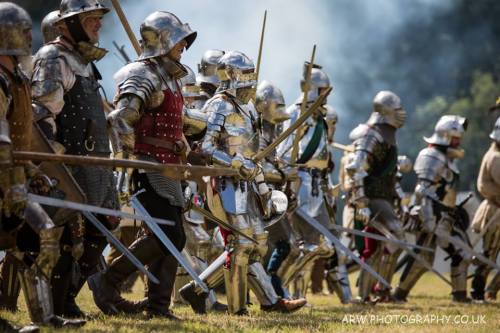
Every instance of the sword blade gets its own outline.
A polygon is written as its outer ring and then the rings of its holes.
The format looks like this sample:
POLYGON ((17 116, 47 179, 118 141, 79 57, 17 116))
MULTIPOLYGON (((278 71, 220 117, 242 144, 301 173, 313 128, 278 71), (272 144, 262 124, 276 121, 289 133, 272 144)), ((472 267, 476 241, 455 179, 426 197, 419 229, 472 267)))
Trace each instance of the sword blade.
POLYGON ((151 216, 140 202, 136 196, 131 196, 130 203, 132 207, 145 217, 145 222, 148 227, 177 260, 186 271, 200 287, 208 294, 209 290, 205 283, 200 279, 198 275, 194 270, 185 260, 181 253, 177 249, 171 241, 151 216))
POLYGON ((155 283, 155 284, 159 284, 161 282, 149 271, 148 271, 138 258, 137 258, 129 251, 127 247, 122 244, 93 214, 89 212, 84 211, 83 214, 102 234, 106 236, 107 240, 115 246, 123 255, 129 259, 134 266, 148 277, 148 279, 155 283))
POLYGON ((302 208, 297 208, 296 213, 333 243, 336 248, 344 253, 345 255, 350 257, 371 275, 377 279, 381 284, 390 289, 391 287, 389 283, 372 268, 361 260, 361 259, 341 243, 341 241, 337 238, 325 227, 313 218, 308 215, 304 212, 302 208))
POLYGON ((258 243, 254 238, 247 235, 242 232, 228 223, 218 218, 210 212, 204 209, 193 204, 190 208, 195 211, 199 213, 205 217, 216 223, 220 226, 251 241, 255 243, 255 244, 259 244, 258 243))
MULTIPOLYGON (((410 248, 404 244, 398 244, 399 247, 405 251, 412 257, 417 261, 424 267, 435 274, 446 283, 451 286, 452 286, 451 282, 439 272, 433 268, 431 264, 416 253, 410 248)), ((371 225, 383 234, 384 234, 389 238, 393 239, 397 239, 386 227, 376 220, 372 219, 370 222, 371 225)))
MULTIPOLYGON (((140 215, 134 214, 129 213, 111 209, 105 208, 84 204, 77 203, 65 200, 28 193, 28 200, 43 205, 69 209, 97 214, 112 216, 136 220, 140 220, 144 221, 145 217, 140 215)), ((173 221, 162 219, 155 219, 157 223, 172 226, 176 225, 173 221)))
POLYGON ((333 225, 334 229, 352 234, 366 237, 395 244, 400 245, 402 245, 417 249, 424 251, 433 252, 435 252, 435 250, 431 248, 422 246, 416 244, 412 244, 404 242, 399 240, 393 239, 388 238, 374 233, 358 230, 347 228, 337 225, 333 225))

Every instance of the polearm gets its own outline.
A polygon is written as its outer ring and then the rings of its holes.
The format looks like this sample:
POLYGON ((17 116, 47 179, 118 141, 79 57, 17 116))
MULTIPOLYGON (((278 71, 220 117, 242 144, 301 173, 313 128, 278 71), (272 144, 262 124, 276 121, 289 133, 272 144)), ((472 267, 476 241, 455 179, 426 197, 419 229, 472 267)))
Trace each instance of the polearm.
POLYGON ((119 19, 127 34, 138 56, 139 55, 141 54, 141 49, 140 45, 131 28, 118 0, 111 0, 111 2, 113 6, 114 7, 119 19))
POLYGON ((61 163, 73 165, 92 165, 116 168, 125 168, 140 169, 156 171, 169 178, 182 180, 184 179, 199 178, 203 176, 210 176, 214 177, 219 176, 232 176, 237 177, 239 174, 236 169, 221 167, 213 167, 157 163, 145 161, 124 159, 113 159, 109 158, 61 154, 55 154, 35 152, 25 151, 13 151, 14 160, 18 161, 22 160, 43 161, 61 163))
POLYGON ((131 60, 130 58, 124 49, 124 45, 120 46, 115 42, 117 41, 113 41, 112 43, 123 59, 127 64, 131 62, 131 60))
MULTIPOLYGON (((303 89, 304 89, 302 102, 300 108, 300 114, 303 114, 306 108, 307 104, 309 90, 310 88, 311 74, 314 63, 316 49, 316 45, 314 45, 313 48, 310 62, 309 62, 306 73, 304 85, 303 89)), ((290 161, 291 163, 295 163, 298 157, 299 144, 301 137, 300 129, 296 134, 293 141, 291 156, 290 161)))
POLYGON ((254 155, 252 159, 254 162, 258 162, 267 156, 282 142, 294 131, 304 123, 316 110, 319 107, 323 104, 328 95, 332 91, 332 86, 323 91, 320 95, 316 101, 310 106, 308 110, 301 114, 299 118, 284 131, 273 142, 264 149, 254 155))
POLYGON ((260 70, 262 56, 263 46, 265 31, 267 15, 267 10, 265 10, 262 27, 258 55, 256 69, 256 79, 257 83, 258 81, 260 70))

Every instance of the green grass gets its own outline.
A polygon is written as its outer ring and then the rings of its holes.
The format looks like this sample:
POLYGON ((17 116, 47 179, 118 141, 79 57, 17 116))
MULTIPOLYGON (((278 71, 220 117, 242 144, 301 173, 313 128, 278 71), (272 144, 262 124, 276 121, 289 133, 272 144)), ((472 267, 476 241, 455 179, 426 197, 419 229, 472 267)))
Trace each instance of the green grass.
MULTIPOLYGON (((492 333, 500 331, 500 304, 475 305, 458 305, 450 302, 449 287, 431 274, 427 274, 419 281, 407 304, 378 304, 374 306, 350 305, 341 305, 335 295, 309 295, 310 305, 291 315, 262 313, 257 304, 250 307, 250 316, 238 317, 212 313, 205 316, 195 315, 188 306, 177 306, 173 308, 175 314, 185 320, 181 323, 174 323, 164 320, 157 319, 146 321, 141 315, 112 317, 102 315, 95 306, 86 286, 77 300, 83 309, 97 317, 78 331, 85 332, 125 332, 129 333, 148 332, 341 332, 402 332, 406 333, 421 332, 437 332, 441 333, 454 332, 485 332, 492 333), (401 317, 403 322, 394 323, 396 316, 411 316, 416 320, 418 315, 423 320, 433 315, 441 316, 445 315, 450 316, 451 323, 440 322, 415 324, 406 323, 410 317, 401 317), (342 321, 349 315, 379 315, 379 322, 360 324, 347 324, 342 321), (482 315, 487 323, 471 324, 455 324, 452 320, 463 315, 469 316, 469 320, 477 319, 482 315), (380 322, 383 318, 388 323, 380 322), (393 323, 388 322, 392 317, 393 323)), ((19 324, 29 322, 24 300, 21 300, 19 313, 0 312, 2 316, 19 324)), ((142 284, 137 282, 132 293, 124 295, 130 299, 140 299, 142 295, 142 284)), ((55 331, 45 328, 41 332, 50 332, 55 331)), ((57 332, 64 332, 67 330, 57 330, 57 332)), ((255 296, 251 301, 256 302, 255 296)))

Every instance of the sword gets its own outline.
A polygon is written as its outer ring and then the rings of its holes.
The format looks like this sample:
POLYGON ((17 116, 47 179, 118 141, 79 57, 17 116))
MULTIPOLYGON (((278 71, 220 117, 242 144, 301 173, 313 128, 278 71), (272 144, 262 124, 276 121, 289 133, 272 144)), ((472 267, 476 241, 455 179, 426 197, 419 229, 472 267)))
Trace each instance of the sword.
POLYGON ((436 230, 435 233, 437 237, 440 237, 451 243, 461 249, 465 252, 475 257, 479 260, 488 265, 500 271, 500 266, 480 253, 474 250, 467 244, 463 241, 457 238, 453 237, 449 235, 445 232, 443 232, 436 230))
POLYGON ((262 27, 258 55, 256 69, 256 80, 258 83, 258 79, 260 71, 261 62, 263 47, 264 38, 266 25, 267 11, 268 10, 265 10, 262 27))
POLYGON ((137 258, 129 251, 127 247, 122 244, 93 214, 89 212, 84 211, 83 214, 100 232, 106 236, 107 240, 115 246, 123 255, 129 259, 134 266, 148 277, 148 279, 155 283, 155 284, 159 284, 160 282, 151 272, 147 270, 137 258))
POLYGON ((392 239, 373 233, 365 231, 358 230, 347 228, 337 225, 333 225, 334 229, 356 235, 374 239, 398 245, 406 246, 414 248, 419 250, 431 252, 435 252, 435 250, 431 248, 422 246, 416 244, 412 244, 401 241, 396 239, 392 239))
MULTIPOLYGON (((28 200, 43 205, 61 208, 70 209, 78 211, 87 212, 98 214, 118 217, 130 219, 135 220, 140 220, 145 221, 145 217, 140 215, 133 214, 121 211, 84 204, 77 203, 70 201, 49 197, 37 195, 32 193, 28 193, 28 200)), ((165 225, 174 226, 175 222, 163 219, 154 219, 157 223, 165 225)))
POLYGON ((237 177, 239 174, 236 169, 223 167, 213 167, 171 164, 164 164, 146 161, 123 159, 118 159, 62 154, 55 154, 25 151, 13 151, 14 160, 28 160, 53 162, 76 165, 92 165, 116 168, 126 168, 150 170, 159 172, 164 176, 173 179, 180 180, 184 180, 206 176, 216 177, 220 176, 237 177))
POLYGON ((200 278, 191 266, 187 263, 185 259, 182 255, 163 231, 147 211, 137 198, 137 195, 145 191, 144 190, 136 193, 130 199, 130 203, 132 207, 145 217, 145 222, 151 231, 171 253, 175 257, 179 263, 200 287, 204 292, 208 293, 209 291, 208 287, 205 284, 200 278))
MULTIPOLYGON (((432 265, 416 253, 409 247, 404 244, 398 244, 399 247, 405 251, 412 257, 417 261, 424 267, 435 274, 445 282, 451 286, 452 286, 451 282, 439 272, 432 267, 432 265)), ((372 219, 370 222, 371 225, 383 234, 392 239, 397 239, 385 226, 376 220, 372 219)))
POLYGON ((333 235, 326 227, 322 225, 316 220, 308 215, 302 208, 297 208, 296 213, 310 225, 322 234, 333 243, 336 248, 342 251, 345 255, 350 257, 364 269, 386 287, 390 289, 391 287, 389 283, 372 268, 364 262, 350 250, 342 244, 340 240, 333 235))
POLYGON ((214 215, 209 211, 197 206, 193 203, 189 208, 199 213, 203 216, 209 219, 217 224, 222 227, 251 241, 256 244, 258 244, 258 242, 252 237, 245 234, 239 230, 228 223, 220 219, 214 215))

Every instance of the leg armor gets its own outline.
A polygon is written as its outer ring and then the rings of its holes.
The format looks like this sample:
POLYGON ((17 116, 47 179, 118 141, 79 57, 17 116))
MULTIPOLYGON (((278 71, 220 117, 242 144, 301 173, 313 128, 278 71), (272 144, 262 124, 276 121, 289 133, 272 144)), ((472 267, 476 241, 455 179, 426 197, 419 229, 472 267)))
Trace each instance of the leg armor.
POLYGON ((331 261, 330 266, 327 272, 327 281, 329 281, 330 286, 339 298, 342 304, 348 304, 352 298, 352 293, 348 276, 348 271, 346 266, 347 258, 340 252, 336 251, 334 257, 331 261))
MULTIPOLYGON (((247 297, 247 279, 249 260, 250 256, 254 250, 254 245, 241 237, 236 237, 233 242, 233 251, 230 255, 230 261, 228 265, 227 262, 224 271, 224 278, 226 286, 227 299, 228 303, 229 313, 234 314, 242 314, 246 313, 247 297)), ((239 229, 247 235, 253 235, 253 228, 248 228, 246 229, 239 229)))
POLYGON ((0 270, 0 308, 10 311, 17 311, 17 302, 21 287, 17 275, 20 263, 13 255, 10 251, 7 251, 2 263, 0 270))
POLYGON ((250 289, 252 290, 258 299, 261 306, 270 306, 277 303, 278 297, 273 287, 270 276, 266 272, 261 263, 263 258, 266 254, 268 249, 268 232, 261 230, 261 233, 253 235, 256 240, 257 240, 258 244, 256 248, 251 255, 249 259, 250 264, 249 267, 248 281, 250 289))
MULTIPOLYGON (((200 278, 206 284, 209 289, 217 288, 224 280, 223 266, 229 254, 225 251, 217 258, 200 274, 200 278)), ((206 314, 206 296, 201 288, 192 281, 179 290, 180 295, 188 302, 196 313, 202 314, 206 314)))
MULTIPOLYGON (((415 285, 423 274, 428 270, 412 258, 409 258, 405 266, 402 274, 400 280, 399 284, 395 291, 393 295, 396 300, 404 301, 408 295, 411 290, 415 285)), ((422 234, 417 242, 418 245, 422 245, 430 247, 436 249, 436 238, 432 235, 426 234, 422 234)), ((435 255, 434 252, 429 252, 425 251, 419 253, 420 256, 431 264, 433 264, 435 255)))
POLYGON ((497 295, 498 291, 500 288, 500 272, 497 272, 491 281, 488 285, 486 289, 486 298, 490 300, 496 300, 497 295))
POLYGON ((43 275, 50 277, 60 255, 59 248, 59 241, 63 231, 63 227, 56 227, 49 217, 39 204, 28 202, 25 211, 25 219, 27 224, 39 235, 40 241, 40 251, 36 259, 36 265, 43 275))
POLYGON ((45 277, 35 268, 22 267, 19 272, 19 277, 28 310, 32 321, 37 324, 48 324, 53 316, 53 305, 52 301, 50 281, 45 277))
MULTIPOLYGON (((359 276, 358 285, 358 295, 362 301, 367 301, 370 299, 370 295, 373 287, 376 281, 374 277, 365 270, 361 269, 359 276)), ((375 250, 369 257, 364 259, 367 265, 369 265, 372 267, 376 267, 380 259, 383 250, 380 245, 375 250)))

